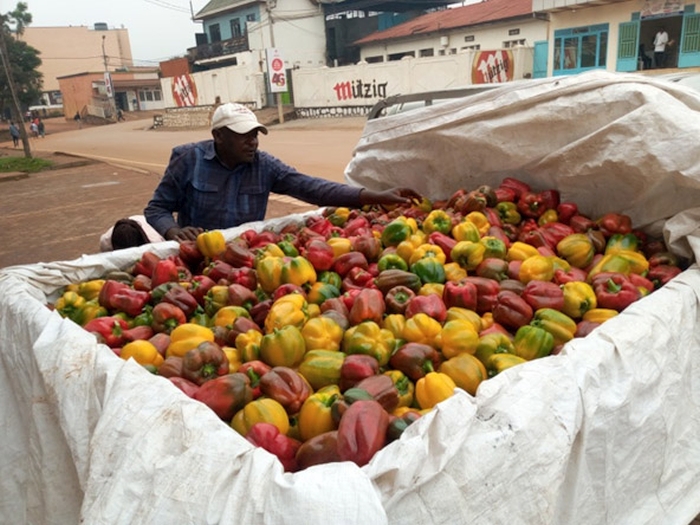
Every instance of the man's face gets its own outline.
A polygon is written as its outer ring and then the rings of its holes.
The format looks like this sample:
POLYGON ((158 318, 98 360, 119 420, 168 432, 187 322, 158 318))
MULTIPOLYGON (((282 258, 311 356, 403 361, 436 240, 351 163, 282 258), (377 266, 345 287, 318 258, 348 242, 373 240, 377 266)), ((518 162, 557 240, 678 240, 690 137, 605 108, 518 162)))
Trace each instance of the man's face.
POLYGON ((255 129, 245 134, 239 134, 232 131, 228 128, 224 127, 212 131, 215 143, 217 154, 231 167, 243 163, 248 163, 252 162, 258 147, 258 136, 259 130, 255 129))

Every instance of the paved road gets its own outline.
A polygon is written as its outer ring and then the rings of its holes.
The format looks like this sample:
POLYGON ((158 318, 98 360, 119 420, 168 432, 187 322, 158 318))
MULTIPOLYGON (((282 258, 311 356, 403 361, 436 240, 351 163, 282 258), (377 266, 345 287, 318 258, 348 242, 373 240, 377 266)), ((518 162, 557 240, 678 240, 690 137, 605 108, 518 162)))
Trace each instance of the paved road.
MULTIPOLYGON (((45 139, 33 139, 32 145, 36 156, 51 156, 68 167, 21 177, 0 177, 0 268, 18 264, 73 260, 84 254, 98 252, 99 236, 119 218, 142 212, 161 176, 173 147, 182 143, 201 140, 209 136, 208 130, 170 131, 154 131, 149 129, 150 121, 144 120, 49 134, 45 139), (77 167, 72 157, 56 156, 56 151, 94 160, 77 167)), ((342 182, 344 170, 361 135, 365 121, 359 118, 290 121, 270 128, 270 134, 261 138, 261 147, 303 172, 342 182)), ((314 208, 286 197, 275 199, 269 204, 267 218, 282 216, 314 208)), ((0 154, 11 152, 5 144, 0 144, 0 154)))

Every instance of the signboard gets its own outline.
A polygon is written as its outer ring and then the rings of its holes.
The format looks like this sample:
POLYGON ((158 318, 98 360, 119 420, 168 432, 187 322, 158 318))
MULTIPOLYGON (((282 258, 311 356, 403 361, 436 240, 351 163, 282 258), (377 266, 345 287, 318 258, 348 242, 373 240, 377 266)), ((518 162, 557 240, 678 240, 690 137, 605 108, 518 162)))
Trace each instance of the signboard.
POLYGON ((111 76, 109 72, 105 72, 104 75, 104 82, 105 86, 106 94, 109 97, 113 97, 113 89, 112 85, 111 76))
POLYGON ((196 84, 189 74, 186 73, 172 78, 171 83, 171 90, 175 104, 179 107, 193 106, 197 105, 197 93, 196 84))
POLYGON ((274 48, 267 48, 266 51, 268 77, 269 79, 271 93, 281 93, 287 91, 286 71, 284 65, 284 61, 278 49, 274 48))
POLYGON ((506 50, 496 50, 494 51, 484 51, 478 52, 475 56, 472 68, 472 84, 480 84, 505 82, 513 80, 514 74, 514 63, 512 51, 506 50))
POLYGON ((647 18, 660 17, 672 15, 682 14, 684 10, 684 0, 645 0, 643 8, 640 15, 642 19, 647 18))

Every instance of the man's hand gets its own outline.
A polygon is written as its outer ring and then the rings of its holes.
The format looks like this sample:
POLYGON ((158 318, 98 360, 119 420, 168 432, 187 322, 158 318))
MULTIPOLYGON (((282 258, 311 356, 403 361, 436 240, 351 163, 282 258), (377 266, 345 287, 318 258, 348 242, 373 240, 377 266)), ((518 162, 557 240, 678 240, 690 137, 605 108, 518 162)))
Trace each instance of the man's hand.
POLYGON ((176 240, 180 242, 187 240, 196 240, 198 235, 203 232, 202 228, 189 226, 182 228, 174 227, 168 230, 165 235, 166 240, 176 240))
POLYGON ((360 201, 363 206, 375 204, 381 205, 402 204, 409 204, 415 200, 421 201, 422 196, 410 188, 395 188, 379 192, 375 192, 367 189, 363 189, 360 194, 360 201))

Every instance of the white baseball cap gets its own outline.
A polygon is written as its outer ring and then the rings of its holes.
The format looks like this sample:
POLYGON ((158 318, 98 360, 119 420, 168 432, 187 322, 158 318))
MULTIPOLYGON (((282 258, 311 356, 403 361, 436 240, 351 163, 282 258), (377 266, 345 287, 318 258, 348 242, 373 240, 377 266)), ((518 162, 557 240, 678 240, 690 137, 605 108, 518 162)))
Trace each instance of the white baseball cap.
POLYGON ((238 134, 245 134, 255 129, 259 129, 262 133, 267 134, 268 132, 267 128, 258 121, 256 115, 244 105, 236 103, 226 103, 219 106, 215 111, 212 117, 212 130, 226 127, 238 134))

